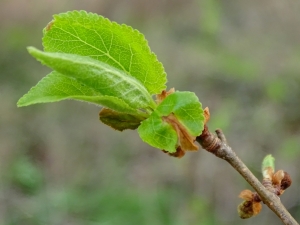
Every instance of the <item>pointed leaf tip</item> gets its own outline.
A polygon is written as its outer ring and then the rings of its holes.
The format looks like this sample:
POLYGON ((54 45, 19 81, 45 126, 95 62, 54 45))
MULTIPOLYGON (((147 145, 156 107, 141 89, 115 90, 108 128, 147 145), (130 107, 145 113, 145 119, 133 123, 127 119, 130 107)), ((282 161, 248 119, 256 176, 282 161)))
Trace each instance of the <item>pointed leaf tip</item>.
POLYGON ((274 171, 275 169, 275 158, 270 154, 266 156, 265 156, 264 160, 263 158, 262 167, 263 169, 267 167, 271 167, 274 171))
POLYGON ((264 178, 271 179, 274 173, 275 169, 275 158, 270 154, 268 155, 263 159, 262 166, 262 173, 264 178))
MULTIPOLYGON (((56 71, 62 75, 72 79, 68 84, 60 83, 56 83, 62 93, 66 85, 72 85, 72 80, 79 82, 83 87, 87 87, 93 92, 92 96, 109 96, 121 99, 123 101, 132 108, 136 110, 150 108, 155 106, 155 103, 151 96, 143 85, 133 77, 128 75, 122 71, 107 64, 89 57, 71 54, 43 52, 33 47, 28 47, 29 53, 43 63, 56 71)), ((79 95, 85 95, 83 92, 79 95)))

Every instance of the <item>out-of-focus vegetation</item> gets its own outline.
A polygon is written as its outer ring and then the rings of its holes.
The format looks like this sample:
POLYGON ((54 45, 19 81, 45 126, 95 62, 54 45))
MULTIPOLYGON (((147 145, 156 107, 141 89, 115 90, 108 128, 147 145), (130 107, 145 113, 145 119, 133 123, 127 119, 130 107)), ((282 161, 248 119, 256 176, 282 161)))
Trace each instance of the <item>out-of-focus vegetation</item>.
POLYGON ((241 200, 237 197, 240 191, 250 187, 229 165, 204 151, 188 154, 182 159, 172 158, 142 143, 135 131, 116 132, 98 121, 98 108, 92 105, 71 101, 20 108, 16 107, 17 99, 46 74, 50 71, 38 63, 26 51, 26 45, 41 47, 42 30, 52 18, 53 14, 75 9, 82 9, 100 14, 118 22, 130 25, 144 33, 152 49, 163 63, 168 74, 168 87, 196 92, 203 105, 210 107, 211 114, 210 129, 223 128, 232 147, 256 175, 260 176, 261 161, 266 154, 272 154, 276 159, 276 166, 289 172, 293 180, 293 184, 280 199, 300 222, 299 174, 300 142, 300 2, 288 0, 235 1, 200 0, 188 1, 172 0, 162 1, 118 0, 57 1, 41 1, 3 0, 0 9, 0 94, 1 98, 0 117, 0 225, 80 224, 90 225, 141 224, 174 225, 197 224, 205 225, 250 224, 282 224, 266 206, 257 217, 246 220, 239 219, 235 209, 241 200))

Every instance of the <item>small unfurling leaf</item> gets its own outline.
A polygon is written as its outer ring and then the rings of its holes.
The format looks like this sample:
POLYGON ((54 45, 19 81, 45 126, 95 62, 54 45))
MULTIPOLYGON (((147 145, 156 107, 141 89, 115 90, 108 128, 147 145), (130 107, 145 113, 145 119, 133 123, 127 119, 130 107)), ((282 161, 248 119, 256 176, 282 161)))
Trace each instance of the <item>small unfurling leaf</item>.
POLYGON ((262 166, 262 170, 263 178, 266 179, 271 180, 275 170, 275 163, 274 165, 275 158, 270 154, 268 155, 263 159, 262 166))
POLYGON ((201 134, 204 126, 204 117, 200 102, 195 94, 190 92, 179 92, 177 91, 170 94, 164 93, 159 97, 162 101, 148 118, 142 122, 138 129, 139 134, 142 140, 154 147, 164 150, 174 156, 176 155, 183 156, 182 151, 193 150, 197 150, 198 148, 194 143, 197 136, 201 134))
POLYGON ((133 130, 137 129, 140 124, 142 120, 142 118, 138 118, 137 116, 129 114, 117 112, 107 108, 104 108, 100 111, 99 116, 100 120, 105 124, 117 130, 122 131, 126 129, 130 129, 133 130))

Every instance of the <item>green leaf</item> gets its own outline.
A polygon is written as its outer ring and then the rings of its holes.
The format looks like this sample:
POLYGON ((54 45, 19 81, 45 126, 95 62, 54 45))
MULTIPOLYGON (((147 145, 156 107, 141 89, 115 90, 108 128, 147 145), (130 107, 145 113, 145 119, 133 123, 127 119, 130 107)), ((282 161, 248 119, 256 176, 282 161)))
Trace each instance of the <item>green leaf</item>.
POLYGON ((266 156, 265 157, 263 160, 262 164, 262 168, 271 167, 274 171, 275 169, 275 158, 270 154, 266 156))
POLYGON ((163 121, 158 112, 157 113, 156 111, 152 113, 150 117, 142 122, 138 129, 138 132, 142 140, 152 146, 160 149, 165 150, 171 153, 176 152, 176 147, 178 140, 177 134, 176 132, 170 124, 163 121))
POLYGON ((150 116, 149 118, 143 121, 138 129, 138 132, 142 140, 154 147, 173 153, 176 152, 177 147, 182 146, 181 139, 182 138, 178 130, 174 129, 175 126, 168 122, 167 118, 171 115, 175 118, 180 126, 182 126, 185 131, 189 135, 195 137, 201 134, 204 126, 204 117, 200 102, 195 94, 190 92, 175 92, 175 93, 168 95, 155 110, 150 116))
POLYGON ((61 53, 48 53, 40 51, 32 47, 28 48, 29 53, 45 64, 58 72, 46 79, 44 79, 33 89, 19 101, 18 105, 21 106, 47 101, 50 95, 50 101, 57 101, 68 98, 93 102, 109 107, 117 111, 121 110, 103 103, 103 101, 109 101, 108 97, 103 98, 100 96, 109 96, 115 106, 122 102, 122 107, 124 107, 125 103, 130 107, 126 107, 128 111, 130 108, 135 110, 140 109, 146 110, 151 107, 155 108, 156 107, 155 103, 150 95, 141 83, 133 77, 129 76, 121 71, 106 64, 93 59, 89 57, 77 56, 77 55, 61 53), (55 97, 58 91, 60 93, 61 99, 55 97), (49 86, 53 87, 50 92, 49 86))
POLYGON ((137 129, 141 122, 141 121, 145 119, 145 118, 138 117, 127 113, 117 112, 110 109, 104 108, 100 111, 99 115, 101 122, 117 130, 122 131, 126 129, 130 129, 134 130, 137 129))
POLYGON ((84 56, 88 56, 117 68, 134 77, 144 85, 150 94, 157 94, 165 89, 166 75, 162 64, 157 60, 156 55, 152 53, 145 38, 141 33, 129 26, 125 25, 120 25, 96 14, 90 13, 83 11, 74 11, 70 12, 54 15, 54 20, 50 22, 44 30, 44 36, 43 40, 44 50, 50 52, 59 52, 76 54, 84 56))
POLYGON ((25 95, 18 100, 17 106, 20 107, 26 106, 39 103, 55 102, 63 100, 70 99, 76 100, 85 101, 110 108, 116 111, 124 112, 134 114, 138 113, 121 99, 111 96, 101 96, 91 88, 73 78, 65 76, 55 71, 54 71, 45 77, 25 95))
POLYGON ((271 177, 273 174, 275 170, 275 158, 270 154, 264 157, 266 158, 263 159, 262 166, 262 173, 264 178, 268 178, 271 179, 271 177))

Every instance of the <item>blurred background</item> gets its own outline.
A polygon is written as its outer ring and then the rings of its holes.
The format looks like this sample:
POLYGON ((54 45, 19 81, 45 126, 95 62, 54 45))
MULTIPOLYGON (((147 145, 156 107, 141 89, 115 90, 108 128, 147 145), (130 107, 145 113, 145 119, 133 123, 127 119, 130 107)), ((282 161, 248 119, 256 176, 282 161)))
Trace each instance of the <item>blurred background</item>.
POLYGON ((180 225, 283 224, 265 205, 259 216, 246 220, 239 219, 236 208, 242 200, 238 198, 240 191, 251 188, 242 177, 225 162, 202 150, 195 153, 189 153, 181 159, 173 158, 147 145, 140 140, 136 131, 117 132, 98 121, 99 108, 92 105, 73 101, 36 105, 23 108, 16 108, 16 101, 51 70, 39 64, 27 52, 25 47, 31 45, 41 49, 42 30, 56 13, 80 9, 100 14, 116 22, 128 24, 144 33, 151 47, 165 67, 168 77, 168 88, 174 87, 178 90, 187 90, 195 92, 204 106, 209 106, 211 113, 210 129, 222 128, 230 144, 240 157, 260 179, 261 159, 270 152, 276 159, 276 167, 290 173, 294 183, 280 199, 295 218, 300 222, 300 176, 299 171, 300 137, 300 1, 286 0, 219 1, 215 0, 154 0, 150 1, 132 0, 88 0, 84 1, 58 0, 0 0, 0 177, 0 224, 7 225, 82 225, 180 225))

